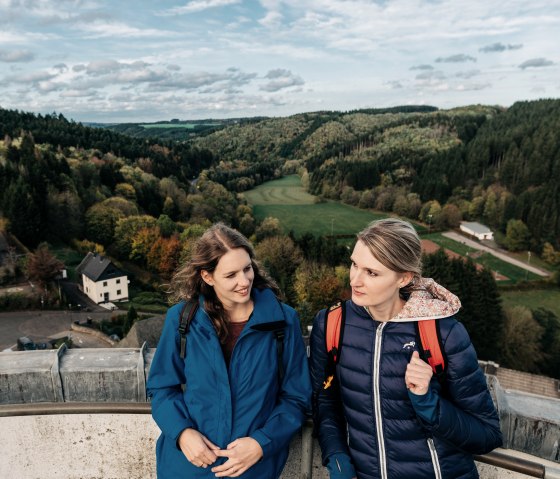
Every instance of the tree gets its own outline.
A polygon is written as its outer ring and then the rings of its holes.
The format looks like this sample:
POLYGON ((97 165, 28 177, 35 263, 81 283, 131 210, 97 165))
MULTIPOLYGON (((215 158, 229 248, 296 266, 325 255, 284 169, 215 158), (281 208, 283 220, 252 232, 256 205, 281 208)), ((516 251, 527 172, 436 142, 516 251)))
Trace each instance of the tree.
POLYGON ((110 207, 98 203, 89 208, 85 215, 86 223, 86 234, 88 239, 106 246, 114 242, 115 236, 115 229, 119 219, 124 217, 124 215, 120 210, 110 207))
POLYGON ((315 314, 321 309, 326 307, 333 303, 343 295, 344 285, 334 269, 325 265, 313 262, 305 261, 297 268, 295 275, 294 288, 298 306, 303 309, 299 310, 302 324, 305 326, 311 323, 315 314))
POLYGON ((275 236, 266 238, 256 245, 256 252, 257 256, 288 298, 292 298, 293 294, 293 275, 303 260, 303 255, 301 250, 289 236, 275 236))
POLYGON ((551 311, 543 308, 539 308, 532 311, 533 317, 538 324, 543 328, 543 332, 540 343, 540 350, 542 353, 542 359, 536 363, 541 374, 560 379, 560 319, 551 311))
POLYGON ((30 254, 26 266, 27 274, 30 279, 38 282, 42 289, 46 289, 47 284, 61 274, 61 272, 64 268, 64 264, 51 253, 47 245, 43 243, 36 249, 35 253, 30 254))
POLYGON ((527 249, 529 245, 529 241, 531 236, 529 231, 527 227, 523 221, 511 219, 507 224, 506 233, 505 244, 508 250, 513 251, 519 251, 527 249))
POLYGON ((502 364, 508 368, 535 373, 539 372, 538 364, 542 361, 542 354, 540 346, 540 341, 543 333, 543 329, 534 318, 530 310, 521 306, 516 306, 510 309, 508 307, 505 311, 504 343, 503 347, 502 364))
POLYGON ((276 218, 272 217, 266 217, 256 229, 255 232, 257 241, 260 241, 266 237, 277 236, 282 233, 280 225, 280 221, 276 218))

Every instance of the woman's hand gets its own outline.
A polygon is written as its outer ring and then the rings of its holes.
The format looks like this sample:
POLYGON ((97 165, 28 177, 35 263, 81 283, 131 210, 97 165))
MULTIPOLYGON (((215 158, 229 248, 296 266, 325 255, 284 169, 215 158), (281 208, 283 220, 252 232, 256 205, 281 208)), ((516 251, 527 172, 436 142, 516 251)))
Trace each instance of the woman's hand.
POLYGON ((214 463, 217 458, 216 451, 218 451, 219 447, 215 445, 197 430, 190 428, 186 428, 179 437, 178 443, 181 450, 189 461, 195 466, 205 468, 214 463))
POLYGON ((431 366, 420 358, 418 352, 414 351, 405 373, 405 379, 406 387, 413 393, 417 395, 423 395, 427 393, 429 389, 430 383, 433 373, 431 366))
POLYGON ((212 468, 212 472, 218 477, 237 477, 242 474, 263 457, 263 452, 259 443, 254 439, 250 437, 244 437, 236 440, 229 444, 226 450, 220 450, 214 451, 216 456, 228 458, 226 462, 219 466, 212 468))

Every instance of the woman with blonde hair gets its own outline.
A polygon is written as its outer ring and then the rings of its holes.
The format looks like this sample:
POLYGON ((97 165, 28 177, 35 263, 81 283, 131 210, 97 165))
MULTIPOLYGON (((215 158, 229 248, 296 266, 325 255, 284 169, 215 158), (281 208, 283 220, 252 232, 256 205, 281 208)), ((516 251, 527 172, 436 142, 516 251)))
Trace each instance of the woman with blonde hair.
POLYGON ((178 303, 168 310, 162 334, 149 372, 148 389, 152 405, 152 415, 162 432, 158 440, 156 450, 158 479, 190 478, 239 477, 250 479, 278 478, 287 460, 290 439, 301 426, 310 402, 311 388, 306 355, 297 312, 278 300, 278 287, 259 267, 249 241, 239 232, 220 223, 208 229, 196 243, 190 260, 175 275, 172 281, 173 297, 178 303), (199 305, 186 333, 185 358, 181 359, 180 317, 187 303, 199 305))
POLYGON ((485 376, 478 365, 476 353, 465 329, 454 317, 460 306, 459 298, 433 281, 421 277, 421 242, 412 224, 396 219, 383 219, 372 223, 357 235, 357 241, 351 256, 350 276, 351 300, 344 302, 345 320, 334 383, 323 385, 329 358, 325 341, 325 309, 316 316, 311 336, 311 368, 314 397, 314 413, 323 459, 332 479, 421 479, 426 478, 469 479, 479 477, 472 455, 486 453, 502 444, 498 417, 486 384, 485 376), (434 377, 431 366, 420 357, 415 322, 437 319, 447 365, 446 377, 442 384, 434 377))

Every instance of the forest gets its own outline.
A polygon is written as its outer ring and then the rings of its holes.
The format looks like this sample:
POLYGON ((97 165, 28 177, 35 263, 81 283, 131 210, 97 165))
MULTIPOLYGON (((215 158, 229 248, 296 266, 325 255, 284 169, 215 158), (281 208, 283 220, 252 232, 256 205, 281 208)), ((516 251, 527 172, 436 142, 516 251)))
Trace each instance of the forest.
MULTIPOLYGON (((213 131, 201 131, 184 140, 169 134, 166 127, 152 129, 149 137, 136 126, 88 127, 57 114, 43 115, 0 109, 0 229, 17 250, 0 269, 0 284, 10 284, 27 274, 41 274, 39 263, 50 259, 48 250, 64 245, 82 254, 92 250, 107 255, 129 273, 142 291, 160 293, 176 267, 188 257, 193 242, 209 224, 221 220, 239 229, 254 242, 259 257, 281 287, 287 300, 297 308, 305 326, 318 310, 346 293, 348 285, 347 270, 348 250, 333 237, 285 234, 276 218, 257 219, 242 193, 264 182, 291 174, 298 174, 307 190, 321 201, 336 201, 429 224, 434 229, 456 228, 462 220, 480 221, 495 229, 498 244, 512 251, 529 250, 556 269, 560 263, 560 195, 559 100, 520 102, 507 109, 478 105, 442 111, 432 107, 405 107, 344 112, 310 112, 283 118, 255 118, 223 123, 213 131)), ((558 376, 560 369, 560 320, 548 310, 507 311, 501 306, 499 290, 490 272, 478 272, 471 261, 451 260, 437 253, 425 258, 426 270, 463 299, 462 319, 470 333, 482 359, 491 359, 514 368, 558 376), (532 325, 531 341, 517 322, 520 316, 532 325)), ((62 307, 53 293, 48 299, 53 307, 62 307)), ((558 273, 548 286, 557 288, 558 273)))

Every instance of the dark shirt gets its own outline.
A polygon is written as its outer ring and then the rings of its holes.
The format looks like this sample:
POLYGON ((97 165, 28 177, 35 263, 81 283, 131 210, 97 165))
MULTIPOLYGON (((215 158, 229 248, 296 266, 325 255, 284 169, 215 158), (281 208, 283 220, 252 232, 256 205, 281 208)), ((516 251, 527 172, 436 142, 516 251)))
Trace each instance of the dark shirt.
POLYGON ((248 320, 241 322, 227 322, 228 336, 224 344, 222 344, 222 349, 227 366, 229 367, 229 365, 233 350, 238 339, 245 325, 247 324, 248 320))

